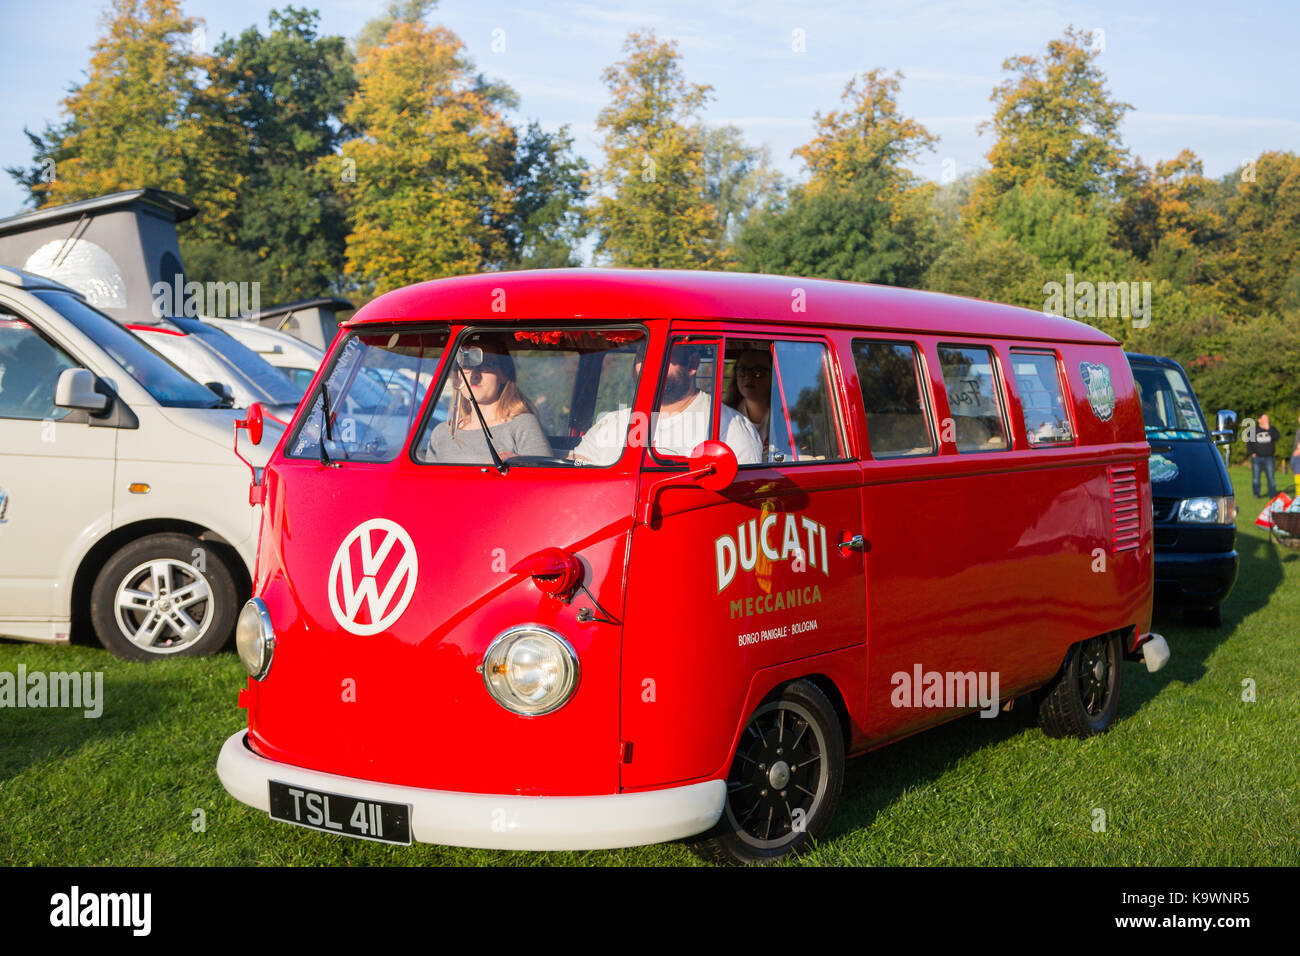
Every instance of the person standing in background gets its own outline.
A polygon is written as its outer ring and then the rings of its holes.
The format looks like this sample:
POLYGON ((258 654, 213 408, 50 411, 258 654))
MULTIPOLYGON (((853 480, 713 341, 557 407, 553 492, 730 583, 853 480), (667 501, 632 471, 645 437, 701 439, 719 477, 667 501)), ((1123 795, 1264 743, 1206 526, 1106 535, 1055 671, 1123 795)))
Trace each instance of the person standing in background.
POLYGON ((1247 449, 1250 457, 1252 469, 1252 490, 1256 498, 1260 498, 1260 476, 1263 471, 1267 476, 1268 498, 1276 496, 1275 469, 1275 454, 1277 445, 1280 439, 1280 434, 1277 428, 1271 425, 1269 414, 1260 414, 1254 436, 1254 440, 1247 443, 1247 449))

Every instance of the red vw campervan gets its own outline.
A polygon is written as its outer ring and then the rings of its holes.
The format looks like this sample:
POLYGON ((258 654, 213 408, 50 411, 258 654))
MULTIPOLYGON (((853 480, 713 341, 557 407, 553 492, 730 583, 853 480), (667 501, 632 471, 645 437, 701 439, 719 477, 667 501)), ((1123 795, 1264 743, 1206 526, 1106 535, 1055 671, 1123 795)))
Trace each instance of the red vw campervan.
POLYGON ((264 505, 254 596, 239 619, 238 646, 251 678, 239 697, 250 723, 223 746, 217 771, 230 794, 279 820, 364 839, 518 849, 608 848, 690 837, 712 859, 758 863, 800 850, 824 833, 839 799, 845 759, 976 709, 991 714, 1013 697, 1032 700, 1045 732, 1083 737, 1105 731, 1116 714, 1124 658, 1161 666, 1169 650, 1151 631, 1152 517, 1144 425, 1129 366, 1115 341, 1086 325, 1017 308, 899 289, 782 277, 657 271, 552 270, 436 280, 380 296, 348 322, 251 494, 264 505))

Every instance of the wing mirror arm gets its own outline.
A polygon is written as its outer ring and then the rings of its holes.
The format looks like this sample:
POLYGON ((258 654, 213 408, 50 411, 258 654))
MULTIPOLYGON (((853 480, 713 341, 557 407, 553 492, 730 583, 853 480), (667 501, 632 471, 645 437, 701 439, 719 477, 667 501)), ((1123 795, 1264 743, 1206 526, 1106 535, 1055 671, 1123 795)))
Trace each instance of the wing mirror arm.
POLYGON ((721 491, 730 486, 737 474, 738 462, 732 449, 721 441, 709 440, 698 445, 688 459, 689 471, 666 476, 652 483, 646 491, 637 522, 652 528, 658 496, 669 488, 696 485, 706 490, 721 491))
POLYGON ((244 419, 235 419, 233 423, 234 445, 234 453, 250 470, 249 504, 253 505, 263 503, 265 495, 265 489, 261 482, 260 470, 239 452, 239 429, 247 430, 250 442, 255 446, 261 443, 264 427, 264 413, 260 403, 254 402, 247 409, 244 419))

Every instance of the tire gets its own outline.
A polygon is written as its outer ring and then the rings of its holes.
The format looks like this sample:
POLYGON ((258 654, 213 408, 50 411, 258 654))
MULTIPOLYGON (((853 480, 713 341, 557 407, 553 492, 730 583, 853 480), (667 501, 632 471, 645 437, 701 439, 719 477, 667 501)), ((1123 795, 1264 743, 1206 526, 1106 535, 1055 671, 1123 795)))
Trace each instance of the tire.
POLYGON ((1123 650, 1120 635, 1098 637, 1075 645, 1070 650, 1062 671, 1051 685, 1042 692, 1037 707, 1038 724, 1045 734, 1052 737, 1075 737, 1083 739, 1106 732, 1113 722, 1117 712, 1122 681, 1123 650))
POLYGON ((91 593, 90 616, 99 642, 114 655, 125 660, 149 661, 171 656, 196 657, 215 653, 229 641, 237 615, 237 594, 232 573, 217 550, 186 534, 166 533, 146 536, 126 544, 109 559, 96 577, 91 593), (161 610, 157 593, 164 594, 161 610), (196 550, 203 558, 197 561, 196 550))
POLYGON ((1184 619, 1189 625, 1211 628, 1218 628, 1222 626, 1222 605, 1215 605, 1207 608, 1189 608, 1184 611, 1184 619))
POLYGON ((692 845, 694 850, 708 861, 730 864, 766 864, 805 850, 824 834, 837 808, 844 777, 844 738, 838 718, 826 695, 811 682, 801 680, 785 685, 755 710, 742 733, 727 781, 727 800, 717 825, 692 845))

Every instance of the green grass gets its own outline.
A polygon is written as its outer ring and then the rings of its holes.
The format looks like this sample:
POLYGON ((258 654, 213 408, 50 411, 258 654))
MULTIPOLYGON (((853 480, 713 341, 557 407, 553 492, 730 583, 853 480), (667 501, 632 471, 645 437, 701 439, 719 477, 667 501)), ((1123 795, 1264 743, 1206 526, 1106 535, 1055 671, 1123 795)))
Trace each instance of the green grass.
MULTIPOLYGON (((799 862, 813 864, 1297 865, 1300 861, 1300 665, 1296 624, 1300 619, 1300 553, 1272 545, 1252 522, 1261 506, 1249 493, 1249 471, 1235 467, 1241 570, 1220 630, 1185 628, 1177 618, 1156 622, 1174 650, 1170 664, 1155 675, 1139 664, 1126 664, 1120 718, 1110 733, 1085 742, 1049 739, 1016 714, 991 721, 967 717, 851 762, 840 809, 826 841, 799 862), (1243 681, 1255 680, 1257 701, 1242 702, 1243 681), (1095 809, 1105 811, 1105 832, 1093 832, 1095 809)), ((145 666, 122 663, 94 647, 54 647, 0 642, 0 670, 103 671, 106 709, 97 721, 59 710, 0 710, 0 864, 612 865, 694 864, 696 858, 681 844, 584 853, 510 853, 425 846, 394 848, 322 834, 277 823, 226 796, 214 772, 219 747, 244 721, 234 702, 244 674, 234 654, 145 666), (194 809, 206 811, 206 831, 193 831, 194 809)))

